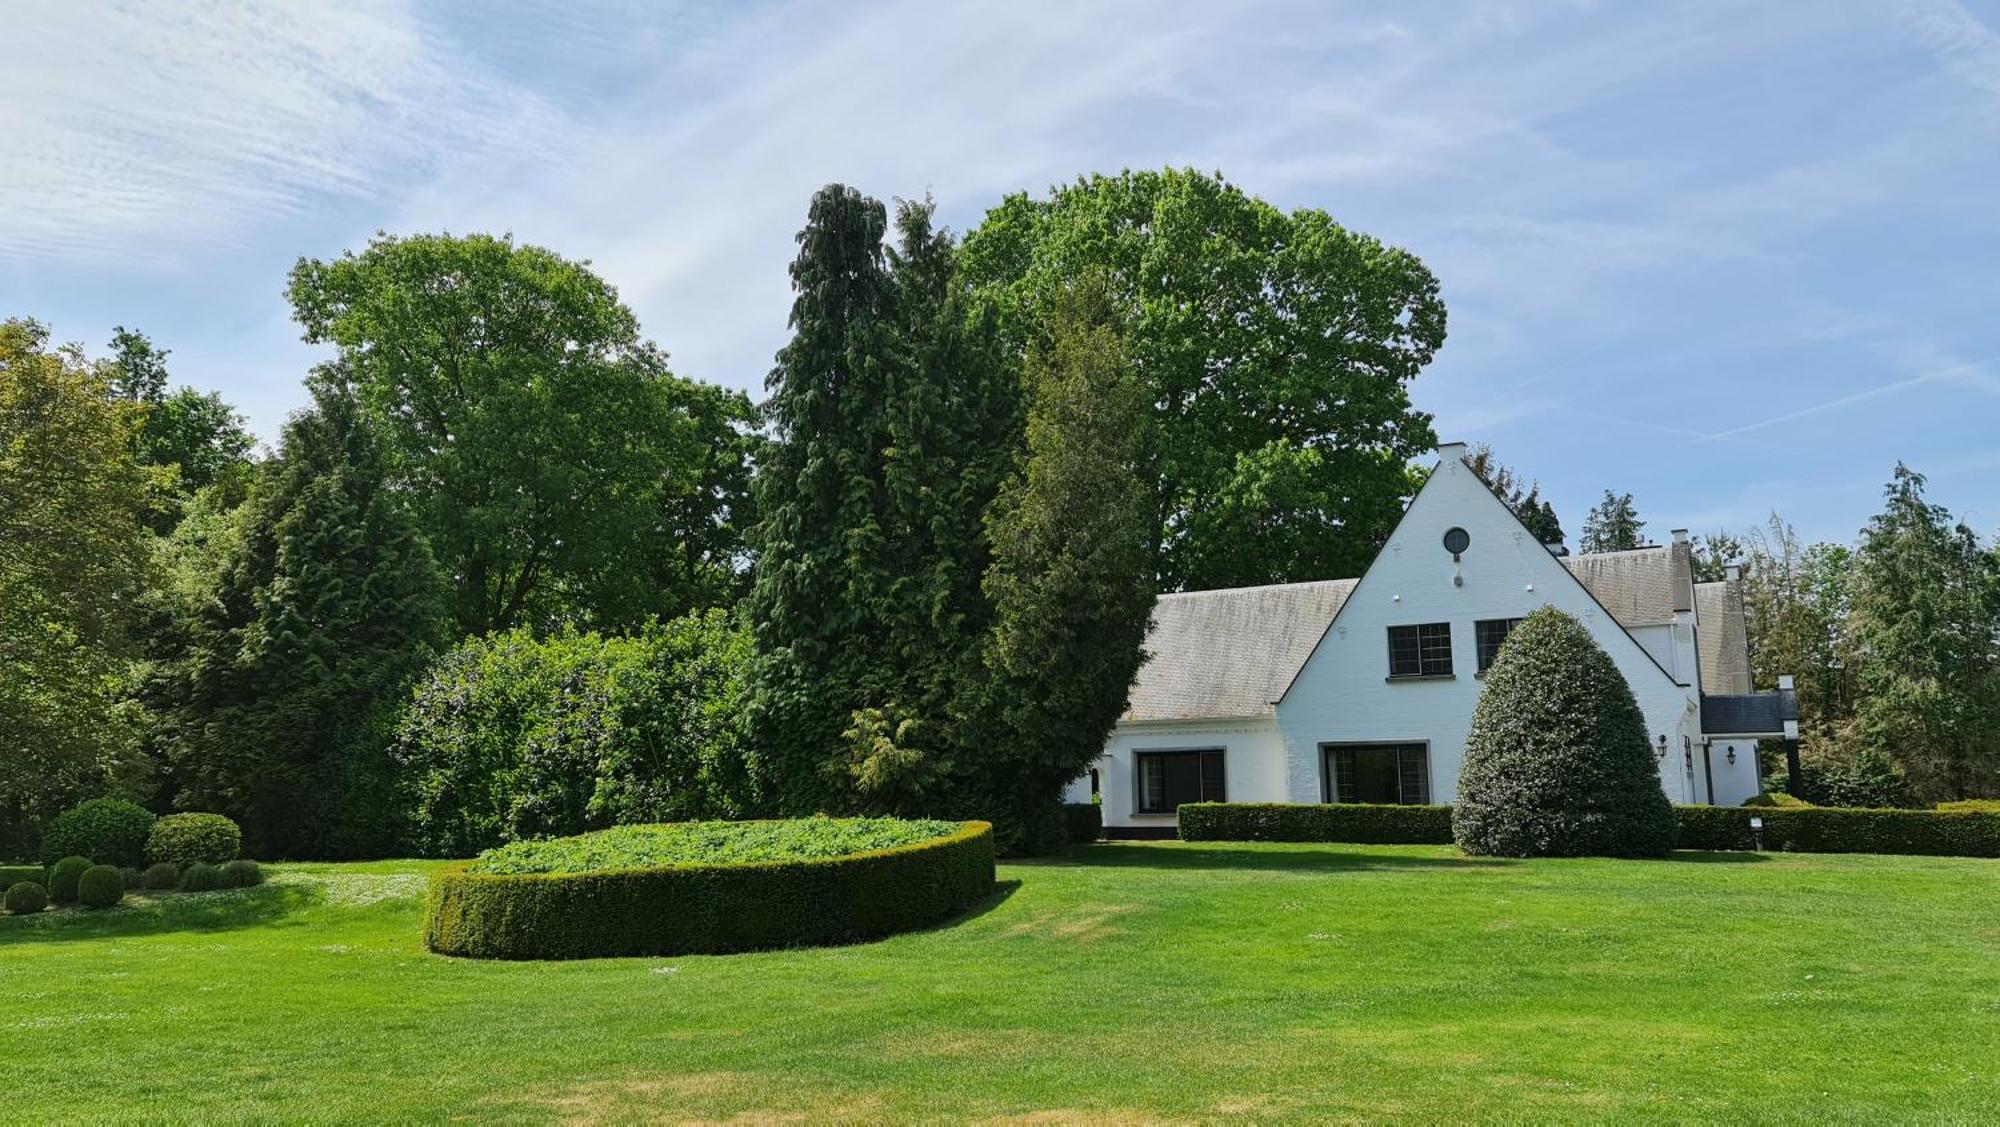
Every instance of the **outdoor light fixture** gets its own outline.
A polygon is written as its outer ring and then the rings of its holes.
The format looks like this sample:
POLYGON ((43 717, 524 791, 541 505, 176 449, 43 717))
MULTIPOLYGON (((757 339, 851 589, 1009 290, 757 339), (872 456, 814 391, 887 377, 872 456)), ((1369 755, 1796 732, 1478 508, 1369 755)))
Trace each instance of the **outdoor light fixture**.
POLYGON ((1667 738, 1665 733, 1660 733, 1657 738, 1657 749, 1656 754, 1659 759, 1663 761, 1666 753, 1667 738))
POLYGON ((1764 826, 1764 819, 1756 814, 1749 817, 1749 826, 1753 839, 1753 845, 1756 851, 1763 851, 1762 837, 1764 826))
POLYGON ((1737 753, 1732 744, 1726 751, 1726 762, 1732 766, 1736 763, 1737 753))

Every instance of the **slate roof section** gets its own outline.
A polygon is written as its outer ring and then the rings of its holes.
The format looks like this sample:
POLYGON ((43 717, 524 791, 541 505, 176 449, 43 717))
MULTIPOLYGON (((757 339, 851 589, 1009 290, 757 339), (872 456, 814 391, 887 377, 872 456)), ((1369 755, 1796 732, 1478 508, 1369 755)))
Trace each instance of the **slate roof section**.
POLYGON ((1628 629, 1672 623, 1677 606, 1684 610, 1692 606, 1691 593, 1686 591, 1677 551, 1687 545, 1650 546, 1629 551, 1562 557, 1561 561, 1619 623, 1628 629))
POLYGON ((1751 693, 1752 684, 1748 661, 1747 627, 1739 584, 1723 581, 1694 585, 1697 613, 1696 639, 1700 669, 1700 689, 1705 694, 1738 695, 1751 693))
POLYGON ((1710 735, 1729 735, 1774 738, 1782 735, 1785 721, 1798 719, 1796 695, 1791 689, 1767 692, 1730 695, 1703 695, 1700 702, 1702 731, 1710 735))
POLYGON ((1147 658, 1131 691, 1125 721, 1247 718, 1273 715, 1275 701, 1282 696, 1359 580, 1348 579, 1162 595, 1155 606, 1153 626, 1146 639, 1147 658))

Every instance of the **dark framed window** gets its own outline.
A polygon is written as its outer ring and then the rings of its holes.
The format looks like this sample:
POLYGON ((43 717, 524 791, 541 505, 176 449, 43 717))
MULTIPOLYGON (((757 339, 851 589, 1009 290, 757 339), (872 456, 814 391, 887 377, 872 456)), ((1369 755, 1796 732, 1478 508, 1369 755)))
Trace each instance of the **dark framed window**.
POLYGON ((1477 654, 1477 672, 1482 675, 1490 669, 1501 647, 1513 629, 1521 622, 1521 618, 1495 619, 1475 622, 1475 635, 1477 654))
POLYGON ((1172 814, 1184 803, 1226 801, 1223 760, 1224 752, 1220 749, 1161 752, 1140 752, 1136 754, 1139 777, 1139 813, 1172 814))
POLYGON ((1450 623, 1433 623, 1428 624, 1388 627, 1390 677, 1433 677, 1450 676, 1453 672, 1450 623))
POLYGON ((1427 744, 1415 743, 1375 745, 1322 745, 1324 779, 1328 780, 1326 799, 1340 803, 1358 803, 1424 805, 1430 803, 1430 793, 1427 744))

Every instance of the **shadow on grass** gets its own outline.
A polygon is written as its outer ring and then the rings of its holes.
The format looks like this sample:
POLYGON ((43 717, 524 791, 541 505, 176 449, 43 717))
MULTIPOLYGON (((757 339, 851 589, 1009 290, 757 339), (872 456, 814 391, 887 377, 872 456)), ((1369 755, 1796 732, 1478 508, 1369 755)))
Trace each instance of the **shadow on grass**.
POLYGON ((1770 855, 1759 852, 1736 852, 1677 850, 1666 856, 1665 860, 1690 863, 1707 864, 1760 863, 1771 860, 1770 855))
POLYGON ((319 903, 323 897, 316 890, 286 882, 224 892, 164 895, 131 894, 119 907, 100 910, 65 909, 31 915, 0 918, 0 947, 169 933, 228 931, 271 923, 319 903))
POLYGON ((1227 870, 1348 871, 1450 869, 1503 867, 1516 863, 1510 859, 1471 857, 1461 855, 1429 856, 1348 852, 1338 845, 1311 846, 1292 843, 1264 843, 1257 847, 1244 843, 1207 842, 1175 843, 1164 849, 1159 842, 1126 842, 1110 841, 1075 847, 1064 861, 1080 866, 1193 870, 1227 870))

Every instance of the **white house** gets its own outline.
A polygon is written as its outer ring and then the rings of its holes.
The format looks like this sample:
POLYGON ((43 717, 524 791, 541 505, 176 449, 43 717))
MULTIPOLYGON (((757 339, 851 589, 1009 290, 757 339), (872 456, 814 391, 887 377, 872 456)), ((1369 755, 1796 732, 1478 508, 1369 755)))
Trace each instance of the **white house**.
POLYGON ((1671 544, 1625 552, 1564 557, 1539 542, 1464 462, 1464 445, 1441 446, 1439 463, 1364 576, 1352 579, 1175 594, 1161 597, 1127 710, 1092 772, 1071 786, 1071 801, 1099 792, 1106 832, 1114 836, 1172 835, 1177 805, 1188 801, 1446 803, 1453 801, 1469 723, 1486 668, 1514 623, 1537 607, 1553 604, 1581 620, 1622 671, 1647 718, 1664 791, 1673 802, 1736 805, 1759 790, 1755 740, 1783 735, 1791 694, 1751 694, 1743 607, 1736 580, 1695 584, 1687 534, 1676 530, 1671 544))

